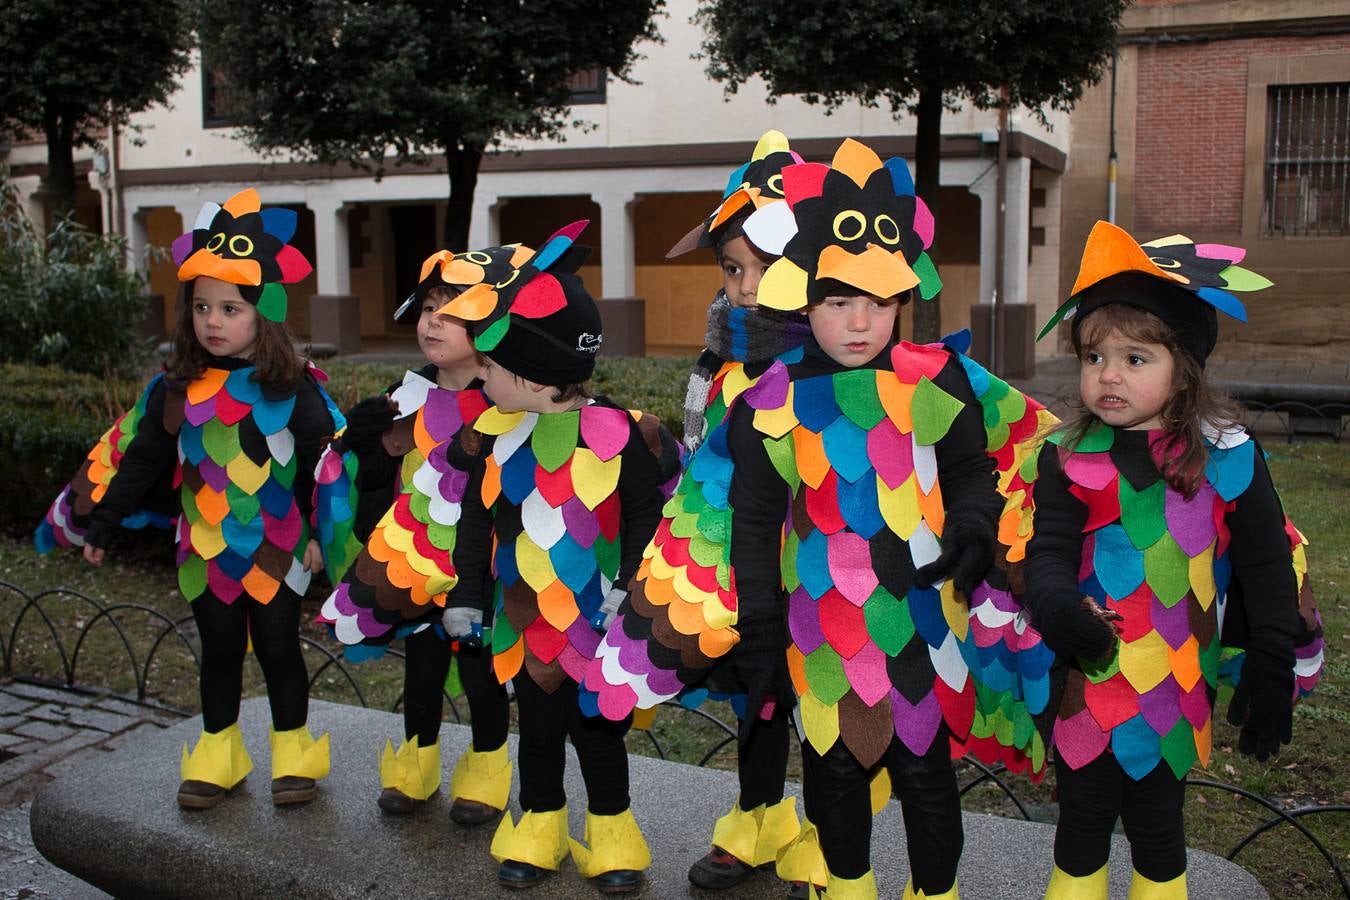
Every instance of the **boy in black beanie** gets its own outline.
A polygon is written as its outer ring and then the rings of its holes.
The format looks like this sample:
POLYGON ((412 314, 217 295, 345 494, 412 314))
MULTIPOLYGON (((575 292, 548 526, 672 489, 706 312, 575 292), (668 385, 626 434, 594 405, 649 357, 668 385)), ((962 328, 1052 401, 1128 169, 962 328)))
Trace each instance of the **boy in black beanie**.
POLYGON ((583 716, 576 689, 657 525, 679 463, 678 445, 655 417, 591 397, 585 388, 603 337, 598 310, 575 271, 585 253, 571 244, 586 223, 577 222, 553 235, 532 259, 502 282, 471 287, 440 311, 466 320, 483 357, 484 390, 495 403, 428 465, 446 473, 428 506, 430 539, 453 548, 453 573, 443 621, 449 635, 481 635, 492 651, 498 680, 514 682, 519 714, 520 823, 505 816, 491 844, 501 883, 526 888, 556 869, 571 851, 579 871, 606 893, 638 889, 651 857, 630 808, 624 735, 630 723, 583 716), (564 743, 569 735, 578 754, 588 794, 585 843, 569 840, 563 783, 564 743), (481 624, 491 601, 491 630, 481 624))

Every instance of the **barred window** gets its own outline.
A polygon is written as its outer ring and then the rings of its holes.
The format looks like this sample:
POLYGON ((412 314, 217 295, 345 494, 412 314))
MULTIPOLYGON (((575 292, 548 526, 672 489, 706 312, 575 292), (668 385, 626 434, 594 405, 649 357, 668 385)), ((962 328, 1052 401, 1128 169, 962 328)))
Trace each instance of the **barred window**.
POLYGON ((597 67, 579 71, 570 76, 566 82, 570 92, 568 103, 572 105, 593 104, 602 104, 606 102, 606 86, 607 74, 605 68, 597 67))
POLYGON ((238 102, 224 73, 215 65, 208 48, 203 45, 201 59, 203 128, 229 127, 239 123, 238 102))
POLYGON ((1263 233, 1276 236, 1340 236, 1350 234, 1350 83, 1272 85, 1268 93, 1265 187, 1263 233))

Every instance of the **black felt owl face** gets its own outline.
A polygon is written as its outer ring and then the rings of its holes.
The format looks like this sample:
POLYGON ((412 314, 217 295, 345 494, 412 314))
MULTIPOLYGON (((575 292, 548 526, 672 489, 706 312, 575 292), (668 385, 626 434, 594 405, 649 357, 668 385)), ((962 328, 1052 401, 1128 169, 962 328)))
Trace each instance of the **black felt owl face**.
MULTIPOLYGON (((568 303, 563 288, 549 272, 575 273, 589 254, 589 248, 577 246, 574 242, 590 221, 580 220, 560 229, 548 238, 536 253, 519 247, 498 271, 502 273, 497 280, 485 279, 475 283, 440 309, 438 313, 456 316, 471 323, 475 347, 484 353, 494 349, 510 328, 511 314, 527 319, 541 319, 560 311, 568 303)), ((488 270, 480 263, 467 263, 482 268, 485 276, 488 270)), ((493 262, 501 266, 504 260, 499 258, 493 262)), ((453 271, 468 270, 462 266, 453 271)))
POLYGON ((667 254, 667 258, 672 258, 699 247, 713 247, 719 242, 727 224, 737 218, 784 199, 782 172, 785 167, 801 163, 801 157, 789 148, 786 136, 774 129, 761 136, 749 160, 730 173, 721 203, 706 220, 693 228, 667 254))
POLYGON ((199 213, 193 228, 174 241, 173 251, 180 281, 190 281, 199 277, 212 277, 238 286, 264 287, 260 293, 247 295, 265 317, 278 322, 284 320, 286 308, 285 291, 279 285, 301 281, 312 271, 311 265, 297 249, 288 243, 294 233, 297 219, 295 211, 280 207, 263 209, 257 191, 250 188, 235 194, 223 205, 207 202, 199 213))
POLYGON ((417 288, 396 311, 394 319, 401 322, 415 322, 420 314, 421 303, 432 288, 448 286, 457 292, 478 284, 504 281, 515 268, 521 265, 534 254, 533 250, 520 244, 513 244, 455 253, 445 250, 439 251, 426 259, 423 263, 417 288))
POLYGON ((768 209, 759 211, 746 222, 747 237, 768 253, 780 253, 784 258, 770 267, 759 287, 759 305, 789 310, 822 301, 829 292, 842 285, 877 297, 890 297, 917 286, 925 299, 935 295, 942 285, 924 249, 932 243, 933 219, 925 204, 915 195, 905 160, 895 158, 883 164, 873 151, 856 141, 846 140, 836 153, 831 165, 803 164, 787 167, 782 173, 787 213, 768 209))
POLYGON ((1221 258, 1206 257, 1199 254, 1200 246, 1180 234, 1141 245, 1149 260, 1166 274, 1193 290, 1205 287, 1224 288, 1228 282, 1219 274, 1234 263, 1230 253, 1221 258))

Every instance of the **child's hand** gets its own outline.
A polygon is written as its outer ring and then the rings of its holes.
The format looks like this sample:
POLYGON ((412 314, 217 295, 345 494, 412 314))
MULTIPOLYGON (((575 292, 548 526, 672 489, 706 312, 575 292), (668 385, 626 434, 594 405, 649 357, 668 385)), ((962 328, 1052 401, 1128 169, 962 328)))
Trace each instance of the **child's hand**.
POLYGON ((1241 727, 1238 748, 1240 752, 1254 757, 1260 763, 1279 753, 1281 745, 1290 743, 1292 738, 1292 701, 1294 682, 1292 666, 1283 664, 1276 658, 1256 648, 1249 648, 1227 714, 1229 723, 1241 727))
POLYGON ((398 405, 383 394, 360 401, 346 414, 347 426, 342 436, 343 445, 359 454, 373 450, 383 435, 392 425, 398 409, 398 405))
POLYGON ((627 596, 629 591, 615 585, 608 591, 602 604, 590 621, 592 628, 602 634, 608 631, 616 616, 620 605, 627 596))
POLYGON ((93 545, 86 543, 83 549, 83 557, 85 561, 94 566, 101 566, 104 560, 106 549, 99 547, 94 547, 93 545))
POLYGON ((308 543, 304 552, 302 560, 303 569, 307 572, 312 573, 316 573, 323 569, 324 565, 322 554, 319 543, 312 538, 308 543))
POLYGON ((1096 660, 1109 654, 1118 636, 1120 615, 1102 607, 1090 597, 1076 597, 1066 594, 1048 604, 1033 615, 1033 623, 1047 645, 1060 656, 1096 660))
POLYGON ((995 561, 994 546, 995 538, 993 525, 976 513, 963 514, 957 511, 948 516, 942 539, 942 549, 938 559, 918 569, 915 574, 914 584, 922 588, 930 587, 936 582, 950 577, 956 590, 969 598, 995 561))
POLYGON ((481 610, 475 608, 450 606, 446 607, 442 615, 442 625, 448 637, 468 647, 476 648, 482 646, 483 624, 482 626, 483 614, 481 610))

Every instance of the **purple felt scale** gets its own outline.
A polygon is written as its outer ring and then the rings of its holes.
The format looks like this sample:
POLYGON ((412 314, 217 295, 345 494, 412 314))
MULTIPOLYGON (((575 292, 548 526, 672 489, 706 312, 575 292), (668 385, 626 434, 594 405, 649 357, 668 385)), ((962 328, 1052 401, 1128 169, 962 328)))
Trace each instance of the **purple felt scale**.
POLYGON ((438 390, 429 391, 425 402, 421 409, 423 425, 429 435, 435 440, 444 441, 456 434, 462 428, 464 421, 456 391, 438 390))
POLYGON ((567 533, 581 546, 588 549, 592 547, 600 532, 598 519, 585 505, 579 498, 571 497, 564 502, 561 508, 567 533))
POLYGON ((787 400, 789 381, 787 370, 781 362, 776 361, 759 378, 755 384, 745 390, 741 396, 748 405, 756 410, 765 409, 774 410, 783 407, 787 400))
POLYGON ((225 491, 230 482, 229 476, 226 469, 208 457, 204 457, 197 466, 198 472, 204 482, 218 493, 225 491))
POLYGON ((793 642, 804 655, 808 655, 825 642, 825 636, 821 628, 819 609, 816 602, 812 599, 804 586, 799 586, 790 596, 788 602, 788 624, 793 642))
POLYGON ((215 417, 216 403, 214 394, 202 403, 185 403, 184 412, 186 421, 193 426, 200 427, 210 420, 215 417))
POLYGON ((923 755, 930 747, 942 720, 942 711, 936 694, 931 692, 915 705, 911 705, 900 692, 892 688, 889 695, 896 734, 908 749, 916 755, 923 755))
POLYGON ((1173 676, 1169 674, 1165 679, 1152 689, 1139 696, 1139 709, 1145 720, 1154 731, 1161 735, 1168 733, 1182 716, 1179 701, 1179 686, 1173 676))
POLYGON ((1168 531, 1181 549, 1190 557, 1195 557, 1204 551, 1216 539, 1217 531, 1213 517, 1210 513, 1214 506, 1215 492, 1211 484, 1205 480, 1195 496, 1190 501, 1174 490, 1167 490, 1164 505, 1168 531))
POLYGON ((1170 608, 1166 607, 1154 594, 1149 600, 1149 622, 1171 649, 1177 649, 1191 636, 1190 605, 1193 601, 1176 603, 1170 608))

